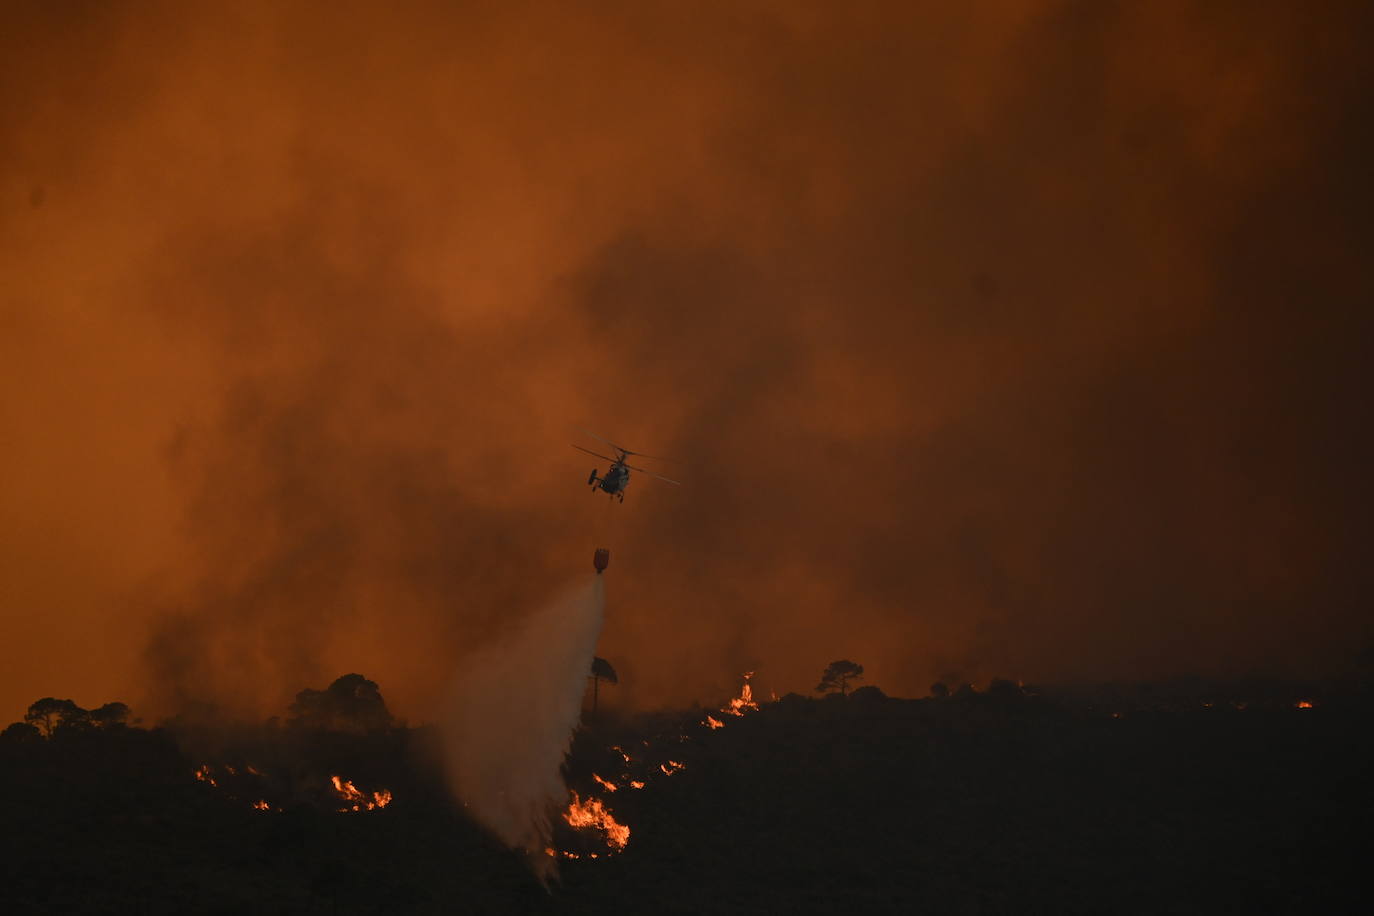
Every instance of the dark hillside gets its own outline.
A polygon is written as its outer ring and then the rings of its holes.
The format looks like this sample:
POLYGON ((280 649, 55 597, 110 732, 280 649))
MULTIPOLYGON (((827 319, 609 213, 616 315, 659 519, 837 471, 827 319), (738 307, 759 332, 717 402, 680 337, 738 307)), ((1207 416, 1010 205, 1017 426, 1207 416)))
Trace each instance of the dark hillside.
POLYGON ((610 856, 596 837, 560 831, 560 846, 584 856, 563 862, 563 885, 546 896, 518 856, 494 844, 446 799, 425 729, 356 734, 263 727, 220 738, 208 757, 187 755, 186 746, 212 747, 205 735, 133 728, 57 729, 50 739, 10 732, 0 743, 0 780, 7 790, 2 886, 6 912, 388 913, 392 912, 743 913, 773 912, 1172 913, 1332 911, 1360 872, 1357 851, 1344 840, 1353 817, 1368 809, 1371 748, 1355 704, 1333 696, 1310 710, 1275 704, 1246 707, 1178 700, 1121 714, 1062 700, 971 693, 942 700, 894 700, 874 693, 818 701, 792 696, 710 730, 701 712, 602 721, 579 735, 568 777, 581 794, 599 797, 632 832, 625 852, 610 856), (383 786, 395 799, 377 810, 350 812, 328 788, 329 771, 346 773, 365 793, 383 786), (193 776, 205 764, 216 785, 193 776), (593 774, 619 787, 607 792, 593 774))

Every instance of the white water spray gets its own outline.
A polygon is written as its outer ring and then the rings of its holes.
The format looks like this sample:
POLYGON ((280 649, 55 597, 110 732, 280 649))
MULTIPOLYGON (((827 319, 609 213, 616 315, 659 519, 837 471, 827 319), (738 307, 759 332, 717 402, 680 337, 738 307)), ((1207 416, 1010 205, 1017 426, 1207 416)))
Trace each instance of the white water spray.
POLYGON ((602 626, 605 597, 603 576, 595 575, 522 621, 516 630, 467 659, 452 686, 442 724, 447 773, 451 789, 477 819, 507 845, 526 850, 540 879, 552 877, 556 868, 554 859, 544 854, 552 838, 551 812, 566 806, 569 795, 560 771, 579 720, 587 679, 602 626))

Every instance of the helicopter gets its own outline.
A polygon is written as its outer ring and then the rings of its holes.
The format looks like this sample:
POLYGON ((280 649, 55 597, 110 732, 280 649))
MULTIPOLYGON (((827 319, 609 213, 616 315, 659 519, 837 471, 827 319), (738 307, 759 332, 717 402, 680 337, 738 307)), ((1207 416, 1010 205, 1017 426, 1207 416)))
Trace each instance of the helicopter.
POLYGON ((593 490, 599 489, 624 502, 624 490, 628 485, 631 470, 639 471, 671 484, 680 485, 679 482, 634 466, 626 464, 628 456, 637 455, 644 458, 655 458, 622 447, 584 428, 583 432, 609 445, 620 454, 615 458, 603 455, 577 445, 573 447, 613 463, 603 476, 598 476, 596 468, 592 470, 587 482, 593 490))

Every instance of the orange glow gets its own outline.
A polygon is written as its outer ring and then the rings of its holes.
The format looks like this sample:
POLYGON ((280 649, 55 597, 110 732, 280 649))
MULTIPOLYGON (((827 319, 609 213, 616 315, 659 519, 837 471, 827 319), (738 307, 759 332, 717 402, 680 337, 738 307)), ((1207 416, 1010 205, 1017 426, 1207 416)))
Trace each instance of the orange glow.
POLYGON ((614 792, 618 790, 618 787, 614 784, 594 773, 593 775, 593 779, 609 791, 614 792))
POLYGON ((617 701, 642 712, 718 699, 724 669, 767 657, 766 682, 808 695, 829 653, 850 654, 889 695, 916 697, 947 671, 973 681, 1020 673, 1045 683, 1145 682, 1175 674, 1336 676, 1365 631, 1366 608, 1343 597, 1359 537, 1344 501, 1311 494, 1307 481, 1358 473, 1357 449, 1289 446, 1343 438, 1340 419, 1358 410, 1354 337, 1285 307, 1283 283, 1259 283, 1251 263, 1278 272, 1309 264, 1321 308, 1356 300, 1368 279, 1343 195, 1301 192, 1294 175, 1344 186, 1364 176, 1342 131, 1358 123, 1362 42, 1284 4, 1214 4, 1203 28, 1170 4, 1124 4, 1120 14, 1064 25, 1033 3, 877 4, 860 17, 838 4, 752 4, 745 23, 671 6, 486 5, 347 4, 323 23, 302 3, 273 16, 231 18, 198 4, 157 3, 159 28, 118 12, 69 21, 71 4, 31 4, 7 19, 0 77, 23 101, 0 105, 3 299, 4 455, 3 726, 41 696, 144 699, 147 721, 204 708, 252 722, 283 715, 305 672, 365 671, 401 717, 425 718, 469 648, 486 645, 563 583, 562 562, 584 563, 606 509, 581 484, 594 462, 564 442, 573 422, 683 463, 685 488, 634 476, 616 539, 619 608, 656 608, 616 619, 600 651, 636 669, 617 701), (1052 239, 1017 218, 997 221, 1006 245, 969 230, 990 188, 1005 213, 1062 212, 1052 239), (1089 27, 1109 91, 1067 96, 1059 89, 1089 27), (1229 596, 1200 607, 1139 601, 1132 588, 1164 568, 1183 594, 1229 596), (997 594, 991 569, 1015 582, 1062 582, 1046 620, 1028 588, 997 594), (785 453, 765 474, 715 474, 719 456, 767 455, 785 453), (652 411, 615 416, 626 376, 652 411), (701 415, 718 386, 728 394, 729 423, 701 415), (885 104, 910 86, 933 87, 930 104, 885 104), (985 441, 1019 457, 986 465, 969 457, 985 441), (1160 385, 1135 385, 1139 365, 1173 366, 1160 385), (367 36, 366 64, 339 67, 356 35, 367 36), (1062 156, 1063 116, 1090 126, 1062 156), (321 640, 319 608, 347 606, 321 640), (704 594, 695 561, 710 555, 713 592, 704 594), (668 290, 694 305, 647 307, 668 290), (1273 203, 1261 221, 1236 202, 1273 203), (459 604, 511 612, 455 614, 459 604), (1294 627, 1290 595, 1309 610, 1294 627), (1136 167, 1170 180, 1131 181, 1136 167), (1047 436, 1028 417, 1062 423, 1047 436), (1243 639, 1231 614, 1246 602, 1243 639))
POLYGON ((723 723, 719 720, 713 717, 708 715, 703 724, 707 725, 711 729, 718 729, 723 727, 723 723))
POLYGON ((268 802, 264 800, 260 800, 253 803, 253 808, 257 810, 266 811, 272 810, 268 802))
POLYGON ((1304 709, 1309 709, 1314 708, 1314 704, 1312 702, 1305 700, 1301 700, 1294 704, 1295 708, 1304 709))
POLYGON ((603 834, 609 847, 617 851, 624 849, 628 842, 630 834, 629 828, 617 822, 599 799, 588 797, 584 802, 574 790, 572 794, 572 801, 563 816, 569 825, 580 830, 590 829, 598 831, 603 834))
POLYGON ((205 782, 212 786, 217 786, 217 782, 210 774, 210 765, 203 764, 194 771, 195 778, 199 781, 205 782))
POLYGON ((346 804, 340 811, 355 811, 372 810, 382 808, 392 801, 392 792, 385 790, 374 792, 369 795, 358 790, 351 782, 336 775, 330 777, 335 791, 346 804))
POLYGON ((685 764, 675 761, 669 760, 667 763, 659 765, 661 770, 665 775, 671 775, 681 770, 685 767, 685 764))
POLYGON ((640 789, 644 788, 645 784, 643 781, 639 781, 631 781, 629 785, 633 789, 640 789))

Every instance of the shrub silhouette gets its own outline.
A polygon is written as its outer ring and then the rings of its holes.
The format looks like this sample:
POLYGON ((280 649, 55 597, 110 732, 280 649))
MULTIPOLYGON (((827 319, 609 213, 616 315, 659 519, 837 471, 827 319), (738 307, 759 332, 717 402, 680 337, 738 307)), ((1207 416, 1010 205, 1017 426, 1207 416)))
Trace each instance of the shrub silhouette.
POLYGON ((130 709, 125 703, 115 701, 105 704, 90 711, 89 718, 92 724, 106 728, 126 725, 130 714, 130 709))
POLYGON ((377 684, 361 675, 354 673, 337 678, 324 692, 308 688, 299 692, 290 708, 293 725, 310 729, 362 733, 386 730, 394 724, 377 684))

